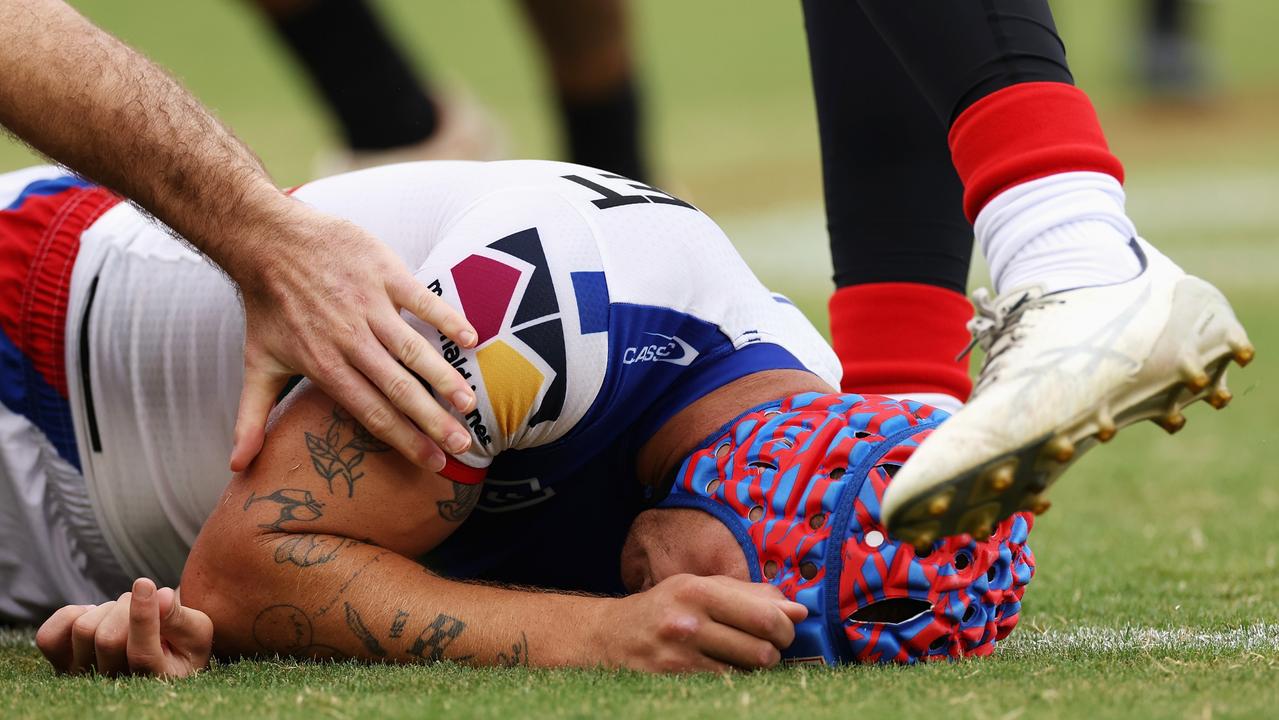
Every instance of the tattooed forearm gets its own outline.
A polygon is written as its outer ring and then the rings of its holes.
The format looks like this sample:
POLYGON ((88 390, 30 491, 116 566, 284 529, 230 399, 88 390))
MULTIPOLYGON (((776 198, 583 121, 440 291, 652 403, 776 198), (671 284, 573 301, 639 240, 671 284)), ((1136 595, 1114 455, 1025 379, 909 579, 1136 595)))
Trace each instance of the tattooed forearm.
POLYGON ((500 666, 510 667, 523 666, 528 666, 528 641, 525 633, 521 631, 521 636, 520 640, 512 644, 510 653, 503 652, 499 651, 496 658, 496 664, 500 666))
POLYGON ((253 631, 254 640, 262 649, 285 654, 299 654, 311 645, 313 630, 312 622, 308 615, 298 607, 287 604, 279 604, 267 608, 260 612, 254 622, 253 631))
POLYGON ((322 436, 304 431, 306 444, 316 472, 326 481, 330 494, 334 493, 333 484, 334 478, 341 478, 346 484, 347 496, 353 498, 355 483, 365 475, 357 469, 364 459, 365 453, 379 453, 389 451, 390 447, 375 437, 341 408, 335 405, 328 419, 329 424, 322 436))
POLYGON ((392 639, 401 637, 403 633, 406 622, 410 614, 402 610, 398 610, 396 615, 393 619, 389 635, 392 639))
POLYGON ((323 516, 322 508, 324 504, 316 500, 310 491, 294 488, 284 488, 267 495, 259 496, 252 492, 242 508, 247 512, 251 506, 260 502, 275 503, 278 507, 279 516, 273 523, 259 525, 259 527, 281 532, 283 523, 294 521, 305 522, 315 520, 323 516))
POLYGON ((389 551, 381 551, 367 560, 340 586, 335 594, 330 598, 328 602, 317 610, 316 615, 321 616, 328 612, 328 611, 347 590, 354 582, 358 578, 371 566, 379 562, 383 557, 394 554, 389 551))
POLYGON ((437 662, 443 659, 445 649, 466 629, 466 623, 448 615, 440 613, 434 619, 419 635, 409 649, 408 653, 417 657, 426 662, 431 663, 437 662))
POLYGON ((348 627, 356 637, 360 639, 366 650, 371 654, 378 657, 385 657, 387 652, 367 628, 358 612, 348 603, 344 603, 346 623, 348 627))
POLYGON ((449 522, 460 522, 468 517, 480 497, 483 487, 483 483, 468 484, 453 482, 452 487, 454 497, 450 500, 437 501, 437 506, 440 517, 449 522))
POLYGON ((309 616, 298 607, 286 603, 268 607, 259 613, 255 620, 252 631, 255 642, 262 650, 279 654, 297 656, 308 656, 313 658, 346 659, 347 655, 334 647, 313 642, 313 625, 309 616))

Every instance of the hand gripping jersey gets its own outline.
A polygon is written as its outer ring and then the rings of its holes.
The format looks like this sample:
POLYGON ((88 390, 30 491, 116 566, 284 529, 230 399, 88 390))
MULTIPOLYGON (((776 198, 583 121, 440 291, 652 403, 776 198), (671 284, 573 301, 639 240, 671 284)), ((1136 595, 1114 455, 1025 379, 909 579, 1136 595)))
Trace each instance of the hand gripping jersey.
MULTIPOLYGON (((476 349, 460 349, 420 322, 412 321, 477 390, 478 408, 460 418, 474 437, 472 449, 451 461, 443 474, 458 482, 486 482, 477 511, 432 559, 442 572, 585 589, 617 590, 617 548, 635 510, 634 451, 661 423, 691 402, 723 384, 758 370, 788 368, 810 371, 837 388, 840 365, 820 335, 795 307, 760 284, 716 225, 696 208, 656 189, 587 167, 539 160, 492 163, 438 162, 385 167, 317 181, 296 190, 295 198, 360 225, 391 247, 429 288, 465 313, 481 335, 476 349), (582 548, 569 528, 596 533, 596 541, 582 548)), ((66 193, 40 201, 48 212, 29 218, 22 202, 12 208, 3 245, 31 251, 1 258, 14 272, 0 278, 20 306, 24 279, 49 251, 75 261, 48 276, 58 302, 51 306, 62 344, 20 345, 18 355, 66 386, 38 417, 7 395, 0 413, 0 482, 16 495, 35 499, 10 520, 0 516, 0 545, 46 525, 20 546, 52 547, 41 574, 83 578, 90 566, 113 565, 101 582, 42 586, 23 602, 31 607, 95 601, 128 588, 114 585, 141 574, 175 584, 190 546, 229 478, 225 470, 242 376, 243 316, 232 285, 221 273, 134 208, 112 197, 79 225, 60 224, 74 198, 66 193), (70 485, 81 517, 80 545, 95 544, 103 564, 63 551, 50 491, 70 485)), ((0 201, 8 203, 60 184, 99 194, 103 192, 52 167, 0 177, 0 201)), ((14 335, 27 316, 15 310, 14 335)))
POLYGON ((753 582, 769 582, 809 609, 809 616, 797 625, 795 642, 782 654, 789 663, 904 662, 988 654, 1018 623, 1021 599, 1036 567, 1027 539, 1034 517, 1022 512, 1002 521, 985 541, 977 541, 966 535, 937 542, 926 555, 889 537, 880 517, 880 500, 894 473, 947 414, 920 403, 874 396, 805 394, 757 407, 727 424, 681 465, 669 494, 658 506, 696 508, 714 515, 732 532, 744 552, 753 582))

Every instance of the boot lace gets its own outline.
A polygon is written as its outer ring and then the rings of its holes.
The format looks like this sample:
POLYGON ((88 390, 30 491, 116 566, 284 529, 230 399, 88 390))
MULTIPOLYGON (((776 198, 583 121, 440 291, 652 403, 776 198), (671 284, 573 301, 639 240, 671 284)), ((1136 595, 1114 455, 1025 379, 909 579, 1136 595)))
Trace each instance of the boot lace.
POLYGON ((1015 346, 1021 338, 1027 314, 1051 304, 1062 302, 1050 296, 1043 296, 1034 291, 1026 291, 1011 305, 1005 304, 1002 308, 987 288, 979 288, 971 295, 976 315, 966 324, 973 338, 956 359, 961 360, 969 355, 975 347, 979 347, 987 354, 972 395, 976 396, 981 390, 998 377, 999 359, 1015 346))

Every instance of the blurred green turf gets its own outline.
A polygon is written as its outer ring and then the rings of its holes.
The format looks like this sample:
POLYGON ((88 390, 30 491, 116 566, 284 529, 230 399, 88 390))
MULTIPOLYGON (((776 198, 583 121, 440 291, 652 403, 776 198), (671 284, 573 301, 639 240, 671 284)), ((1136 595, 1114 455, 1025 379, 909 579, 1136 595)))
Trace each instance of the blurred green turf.
MULTIPOLYGON (((179 683, 53 678, 25 633, 0 634, 0 717, 332 716, 567 717, 844 717, 863 712, 886 718, 940 711, 959 717, 1272 717, 1279 700, 1279 529, 1278 423, 1270 403, 1279 397, 1268 383, 1279 371, 1279 321, 1274 314, 1279 273, 1279 160, 1279 53, 1273 52, 1279 2, 1248 0, 1203 4, 1221 83, 1215 105, 1178 111, 1146 104, 1127 79, 1136 39, 1130 17, 1136 1, 1064 0, 1055 4, 1077 76, 1096 98, 1113 144, 1128 166, 1130 208, 1144 234, 1188 268, 1219 284, 1230 295, 1260 352, 1252 367, 1231 373, 1236 402, 1220 414, 1201 404, 1190 410, 1188 428, 1173 439, 1146 423, 1083 459, 1052 494, 1056 506, 1036 527, 1033 542, 1041 568, 1027 597, 1023 626, 995 660, 920 668, 850 668, 835 672, 791 671, 722 678, 672 679, 610 674, 336 666, 239 662, 179 683), (1130 626, 1204 633, 1251 627, 1270 641, 1256 648, 1210 638, 1206 646, 1145 644, 1065 646, 1039 633, 1130 626)), ((798 3, 644 0, 636 4, 655 149, 662 177, 722 221, 767 282, 793 297, 824 327, 829 265, 823 244, 816 137, 798 3)), ((259 152, 283 184, 306 179, 315 152, 333 139, 326 121, 294 71, 242 4, 211 0, 76 3, 179 75, 259 152)), ((518 156, 547 156, 556 149, 537 59, 510 3, 496 0, 386 2, 396 28, 438 78, 471 86, 505 121, 518 156)), ((31 163, 26 151, 0 143, 0 171, 31 163)))

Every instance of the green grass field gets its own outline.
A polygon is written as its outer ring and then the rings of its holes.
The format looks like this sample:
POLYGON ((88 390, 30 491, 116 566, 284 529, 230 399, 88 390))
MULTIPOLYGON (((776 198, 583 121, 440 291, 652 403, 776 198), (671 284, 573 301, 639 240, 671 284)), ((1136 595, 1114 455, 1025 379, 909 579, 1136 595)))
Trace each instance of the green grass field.
MULTIPOLYGON (((1080 83, 1095 93, 1114 145, 1129 168, 1130 208, 1144 234, 1192 271, 1218 283, 1232 299, 1260 354, 1256 363, 1231 375, 1237 401, 1221 414, 1195 405, 1187 428, 1174 439, 1146 423, 1082 460, 1053 493, 1054 506, 1032 535, 1040 570, 1027 595, 1023 623, 993 659, 916 668, 856 667, 830 671, 799 669, 720 677, 664 678, 630 674, 252 662, 228 664, 184 682, 54 677, 24 631, 0 631, 0 717, 548 717, 896 717, 946 713, 953 717, 1273 717, 1279 702, 1279 460, 1279 390, 1267 384, 1279 371, 1279 202, 1279 132, 1279 58, 1272 46, 1279 2, 1245 0, 1209 5, 1209 32, 1222 82, 1215 106, 1176 112, 1147 107, 1124 79, 1135 36, 1124 4, 1107 0, 1061 1, 1060 18, 1080 83)), ((830 283, 820 204, 816 135, 797 3, 746 4, 727 0, 645 0, 636 2, 655 151, 662 177, 720 220, 764 279, 802 304, 821 327, 830 283)), ((332 141, 327 124, 296 75, 239 3, 212 0, 76 3, 95 18, 175 71, 258 151, 283 184, 304 180, 316 150, 332 141)), ((418 49, 421 61, 445 81, 466 83, 505 119, 518 156, 553 156, 556 145, 535 56, 508 2, 426 3, 401 0, 386 4, 400 33, 418 49)), ((0 144, 0 171, 32 163, 25 149, 0 144)))

